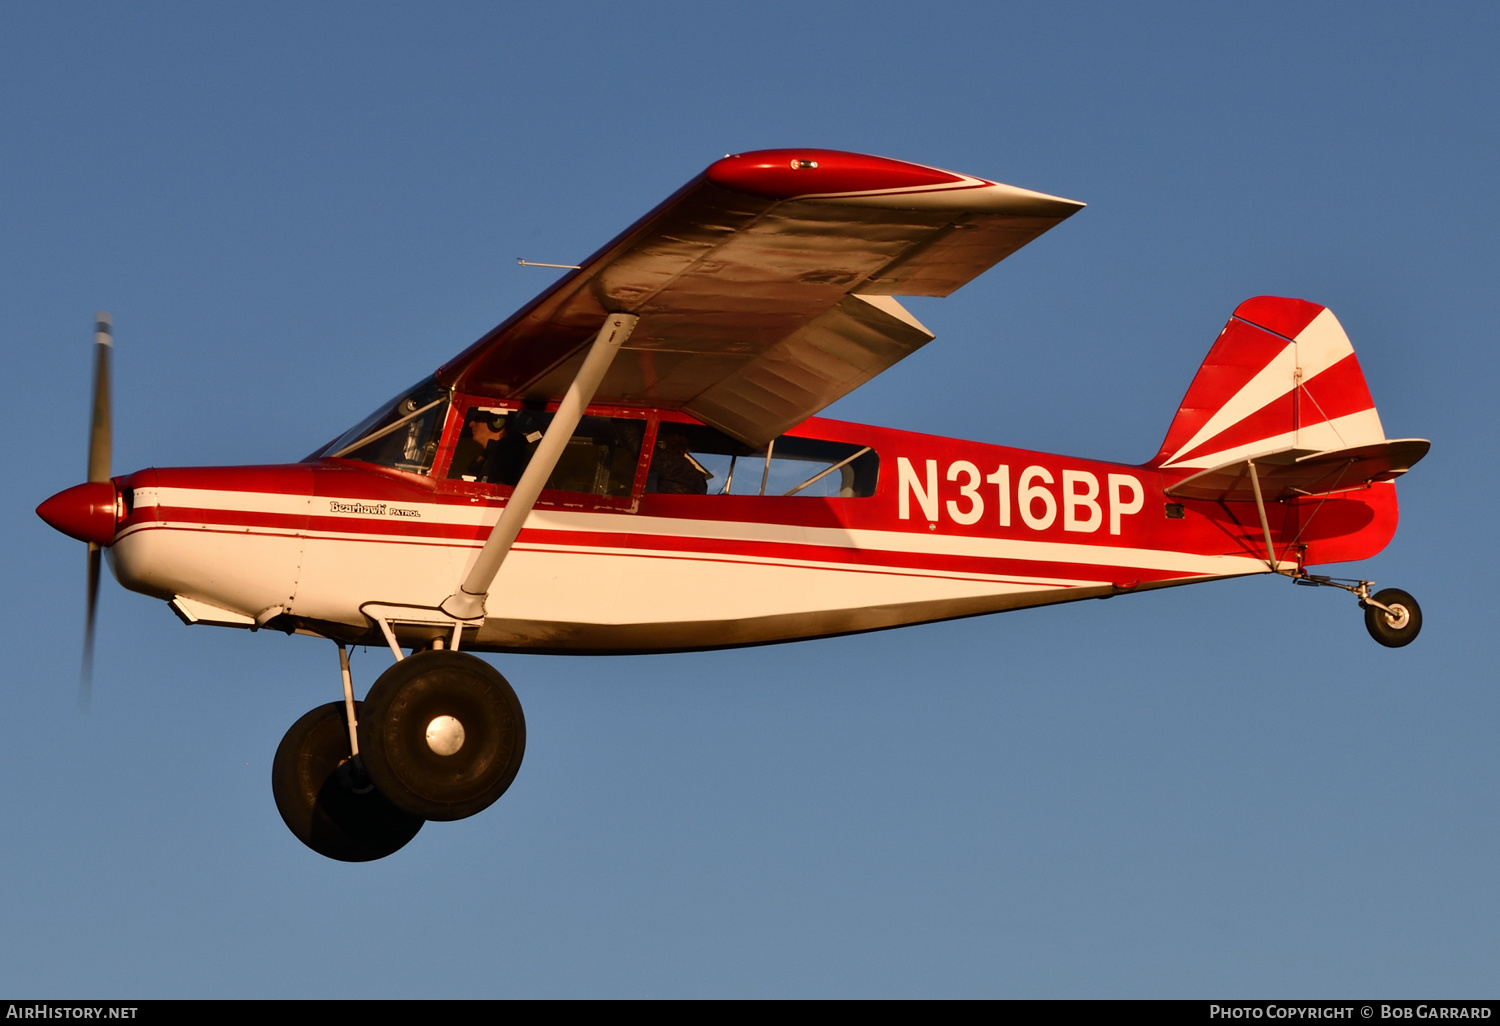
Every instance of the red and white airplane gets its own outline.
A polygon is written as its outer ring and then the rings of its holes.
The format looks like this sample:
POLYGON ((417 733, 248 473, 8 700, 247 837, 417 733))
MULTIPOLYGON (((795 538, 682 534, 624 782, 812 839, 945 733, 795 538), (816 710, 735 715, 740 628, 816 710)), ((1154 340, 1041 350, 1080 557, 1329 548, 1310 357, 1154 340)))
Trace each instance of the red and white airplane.
POLYGON ((310 711, 284 737, 273 766, 274 796, 290 829, 316 852, 349 862, 379 858, 403 846, 428 819, 461 819, 490 805, 512 782, 524 753, 524 718, 512 689, 475 651, 608 654, 706 649, 814 638, 1266 572, 1354 591, 1375 640, 1395 648, 1417 636, 1422 614, 1409 594, 1307 573, 1310 565, 1369 558, 1391 539, 1399 517, 1393 480, 1427 453, 1426 440, 1387 440, 1348 338, 1330 310, 1306 301, 1262 296, 1239 305, 1216 340, 1153 459, 1141 465, 1113 464, 821 419, 817 412, 933 339, 894 295, 946 296, 1082 207, 1070 200, 906 162, 826 150, 767 150, 721 159, 468 349, 298 464, 109 472, 108 317, 100 316, 89 480, 42 503, 43 520, 90 545, 89 648, 101 548, 124 587, 165 600, 185 623, 314 634, 338 643, 345 699, 310 711), (386 643, 397 659, 359 703, 354 699, 346 645, 386 643))

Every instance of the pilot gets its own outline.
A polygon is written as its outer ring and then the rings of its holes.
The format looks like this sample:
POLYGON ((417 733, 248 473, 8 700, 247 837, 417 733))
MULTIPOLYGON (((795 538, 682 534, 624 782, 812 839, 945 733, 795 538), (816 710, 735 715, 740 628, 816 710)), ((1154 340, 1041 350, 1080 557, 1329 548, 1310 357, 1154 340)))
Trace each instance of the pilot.
POLYGON ((492 411, 478 410, 470 412, 464 436, 457 442, 448 477, 474 481, 502 481, 502 466, 508 447, 504 444, 507 438, 506 414, 492 411))

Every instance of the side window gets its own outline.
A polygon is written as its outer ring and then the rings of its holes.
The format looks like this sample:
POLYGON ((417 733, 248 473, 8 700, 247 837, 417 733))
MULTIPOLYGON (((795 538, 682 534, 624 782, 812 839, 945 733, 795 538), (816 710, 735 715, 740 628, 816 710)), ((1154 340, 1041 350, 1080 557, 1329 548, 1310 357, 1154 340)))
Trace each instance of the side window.
MULTIPOLYGON (((629 497, 635 479, 646 421, 634 419, 584 416, 575 430, 548 481, 546 488, 606 496, 629 497)), ((553 415, 523 413, 521 427, 528 441, 534 437, 540 442, 540 435, 553 415)))
POLYGON ((879 458, 870 447, 846 443, 783 436, 772 441, 765 454, 762 494, 837 497, 867 497, 874 494, 878 476, 879 458))
POLYGON ((707 426, 678 424, 662 421, 659 425, 650 465, 646 489, 648 493, 675 494, 742 494, 731 490, 739 461, 749 457, 755 450, 707 426))
POLYGON ((819 497, 865 497, 875 494, 880 459, 870 447, 849 443, 783 436, 773 440, 766 448, 755 450, 710 427, 663 422, 659 425, 646 491, 661 494, 692 494, 804 496, 819 497))
MULTIPOLYGON (((473 407, 467 413, 449 465, 448 479, 514 486, 518 482, 554 415, 539 411, 473 407)), ((613 497, 630 497, 644 436, 645 420, 585 415, 573 433, 544 488, 613 497)))

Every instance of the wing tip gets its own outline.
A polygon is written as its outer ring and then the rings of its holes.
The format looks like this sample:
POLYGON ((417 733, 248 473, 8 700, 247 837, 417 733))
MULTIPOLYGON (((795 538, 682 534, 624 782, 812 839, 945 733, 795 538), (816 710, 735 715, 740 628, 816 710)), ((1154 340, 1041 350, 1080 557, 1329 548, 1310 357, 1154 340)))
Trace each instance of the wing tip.
POLYGON ((716 184, 735 191, 776 199, 801 199, 895 207, 936 207, 1064 218, 1084 207, 1085 203, 937 168, 878 156, 817 148, 781 148, 728 155, 709 166, 703 176, 716 184))

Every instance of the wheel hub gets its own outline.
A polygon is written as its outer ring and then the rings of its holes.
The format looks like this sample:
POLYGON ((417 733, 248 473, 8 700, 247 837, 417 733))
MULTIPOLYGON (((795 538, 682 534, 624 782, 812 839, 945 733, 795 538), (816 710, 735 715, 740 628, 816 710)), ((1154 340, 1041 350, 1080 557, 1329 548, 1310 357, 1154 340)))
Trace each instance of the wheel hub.
POLYGON ((1385 614, 1386 621, 1393 629, 1400 630, 1406 627, 1410 619, 1410 614, 1404 605, 1398 604, 1392 604, 1387 607, 1385 614))
POLYGON ((425 737, 428 747, 438 756, 450 756, 458 752, 464 744, 465 732, 462 723, 452 715, 441 715, 431 720, 426 729, 425 737))

